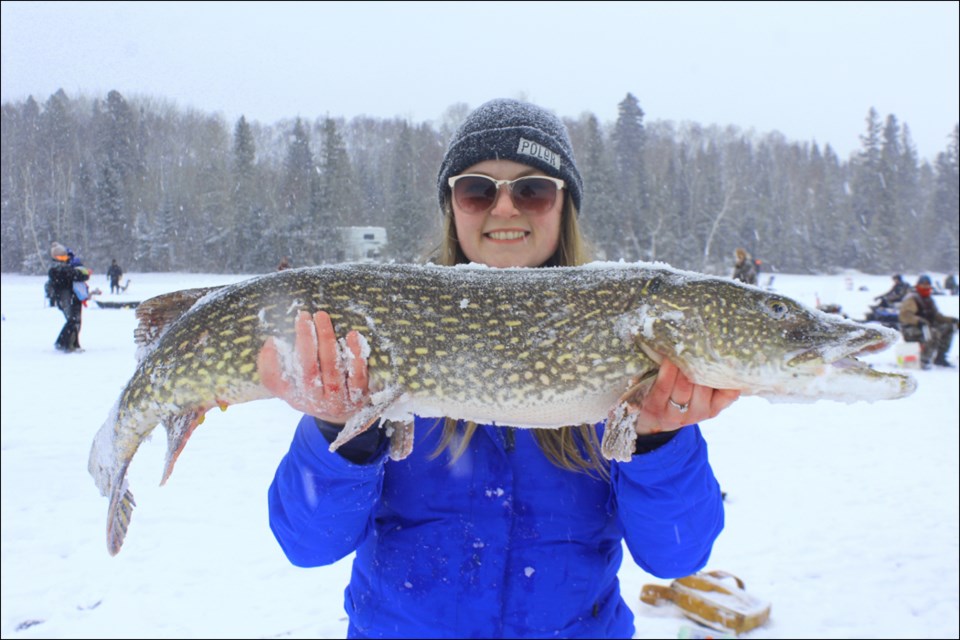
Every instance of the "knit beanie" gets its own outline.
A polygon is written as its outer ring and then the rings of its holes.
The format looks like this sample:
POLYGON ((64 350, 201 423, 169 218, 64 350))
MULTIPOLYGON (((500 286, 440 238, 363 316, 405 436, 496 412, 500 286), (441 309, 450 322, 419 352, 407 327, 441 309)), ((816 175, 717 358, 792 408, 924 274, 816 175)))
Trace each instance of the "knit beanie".
POLYGON ((448 178, 457 175, 467 168, 482 161, 503 159, 515 161, 542 170, 546 175, 563 179, 578 211, 581 203, 582 181, 574 160, 573 150, 567 130, 560 119, 546 110, 533 104, 511 99, 496 99, 485 103, 469 114, 453 136, 440 167, 438 178, 438 193, 441 210, 448 190, 448 178))
POLYGON ((60 261, 65 261, 69 258, 67 248, 58 242, 53 242, 51 246, 50 254, 52 259, 60 261))

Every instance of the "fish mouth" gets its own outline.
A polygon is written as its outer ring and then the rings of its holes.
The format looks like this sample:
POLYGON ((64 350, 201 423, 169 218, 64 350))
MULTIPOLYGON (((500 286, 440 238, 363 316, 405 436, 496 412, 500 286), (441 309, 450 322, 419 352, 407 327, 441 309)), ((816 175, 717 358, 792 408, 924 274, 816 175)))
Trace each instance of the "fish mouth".
POLYGON ((884 350, 892 345, 897 336, 872 329, 863 329, 838 344, 827 344, 814 347, 803 351, 786 362, 786 366, 791 368, 815 365, 829 365, 839 368, 869 368, 868 364, 858 359, 859 356, 884 350))

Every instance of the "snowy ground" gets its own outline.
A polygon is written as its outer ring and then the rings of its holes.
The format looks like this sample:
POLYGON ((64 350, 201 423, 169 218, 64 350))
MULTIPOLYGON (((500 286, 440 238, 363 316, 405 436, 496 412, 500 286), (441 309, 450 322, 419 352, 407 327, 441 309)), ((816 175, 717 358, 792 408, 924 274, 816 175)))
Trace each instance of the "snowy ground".
MULTIPOLYGON (((273 539, 267 524, 266 489, 294 431, 298 414, 276 399, 213 411, 193 436, 167 486, 158 488, 166 439, 160 435, 144 445, 134 459, 129 478, 139 504, 123 552, 111 558, 105 548, 106 499, 100 496, 85 468, 91 440, 134 369, 134 311, 87 308, 81 338, 85 353, 67 356, 52 349, 63 315, 44 304, 41 277, 2 275, 2 553, 2 638, 343 637, 347 628, 341 600, 351 559, 329 567, 307 570, 291 567, 273 539)), ((774 404, 746 397, 704 427, 716 473, 728 495, 726 527, 707 566, 740 575, 753 595, 773 603, 770 623, 746 635, 751 638, 956 638, 960 633, 958 602, 958 456, 958 370, 914 371, 920 389, 908 399, 871 403, 774 404)), ((808 304, 835 302, 852 317, 862 318, 872 297, 889 289, 890 277, 855 274, 820 277, 777 275, 776 289, 808 304)), ((672 607, 650 607, 637 600, 643 583, 658 582, 627 559, 620 573, 625 596, 637 614, 637 638, 676 637, 686 622, 672 607)), ((128 274, 133 283, 126 293, 103 300, 139 300, 164 291, 229 282, 243 277, 172 274, 128 274)), ((894 349, 867 358, 876 368, 896 369, 894 349)), ((937 296, 942 312, 958 315, 958 297, 937 296)), ((93 285, 110 290, 99 273, 93 285)), ((956 340, 949 358, 957 362, 956 340)))

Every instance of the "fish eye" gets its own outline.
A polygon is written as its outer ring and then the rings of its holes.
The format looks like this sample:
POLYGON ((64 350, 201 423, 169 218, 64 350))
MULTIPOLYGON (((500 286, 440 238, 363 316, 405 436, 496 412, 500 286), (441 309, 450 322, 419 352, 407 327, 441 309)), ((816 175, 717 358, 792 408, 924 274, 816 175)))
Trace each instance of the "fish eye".
POLYGON ((769 300, 765 303, 764 310, 769 316, 775 319, 782 319, 787 315, 789 310, 787 305, 783 301, 777 300, 769 300))
POLYGON ((662 282, 660 277, 655 277, 644 285, 645 292, 649 294, 656 294, 661 290, 662 286, 662 282))

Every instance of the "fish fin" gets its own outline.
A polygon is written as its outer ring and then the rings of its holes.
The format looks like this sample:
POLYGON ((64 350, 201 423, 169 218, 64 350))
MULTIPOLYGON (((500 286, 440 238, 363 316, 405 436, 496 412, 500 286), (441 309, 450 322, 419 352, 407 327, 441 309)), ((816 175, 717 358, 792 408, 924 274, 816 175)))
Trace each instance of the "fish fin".
POLYGON ((642 375, 631 380, 630 385, 618 400, 618 404, 624 404, 632 407, 634 413, 641 407, 646 396, 649 392, 653 385, 659 372, 659 368, 653 368, 642 375))
POLYGON ((154 348, 161 337, 172 324, 189 310, 199 300, 211 292, 221 289, 226 285, 198 288, 177 291, 153 297, 142 302, 137 306, 135 315, 139 323, 134 332, 135 342, 138 346, 138 359, 141 359, 154 348))
POLYGON ((394 422, 389 422, 391 431, 390 434, 390 444, 389 455, 392 460, 398 461, 407 457, 412 451, 414 439, 414 423, 410 421, 400 422, 394 422))
POLYGON ((109 553, 114 556, 119 552, 125 538, 135 504, 132 494, 128 487, 125 477, 129 462, 118 470, 113 480, 110 504, 108 510, 107 533, 107 544, 109 553))
POLYGON ((375 423, 379 417, 379 412, 374 412, 374 407, 368 407, 349 419, 334 441, 330 445, 329 449, 332 453, 345 443, 363 433, 375 423))
MULTIPOLYGON (((402 393, 398 390, 388 390, 373 394, 374 402, 362 409, 347 421, 335 440, 330 444, 329 451, 334 452, 342 445, 370 428, 385 412, 402 393)), ((385 426, 381 424, 381 429, 385 426)))
POLYGON ((193 432, 203 421, 207 409, 203 408, 186 413, 174 415, 163 421, 167 431, 168 441, 168 446, 163 475, 160 484, 164 485, 172 473, 175 464, 179 456, 193 432))
POLYGON ((637 414, 629 411, 627 403, 618 403, 608 416, 601 445, 601 453, 607 459, 627 462, 631 460, 636 447, 637 434, 634 427, 637 419, 637 414))
POLYGON ((638 413, 646 396, 656 379, 657 368, 631 381, 631 384, 618 400, 608 415, 601 444, 601 453, 606 458, 626 462, 631 460, 636 447, 637 434, 635 429, 638 413))

